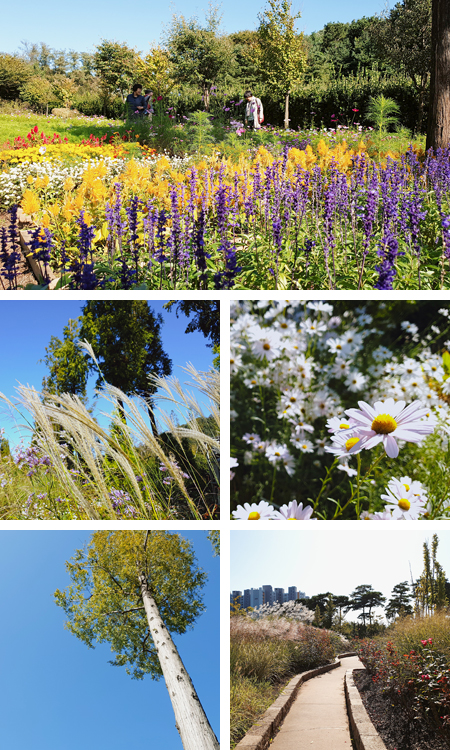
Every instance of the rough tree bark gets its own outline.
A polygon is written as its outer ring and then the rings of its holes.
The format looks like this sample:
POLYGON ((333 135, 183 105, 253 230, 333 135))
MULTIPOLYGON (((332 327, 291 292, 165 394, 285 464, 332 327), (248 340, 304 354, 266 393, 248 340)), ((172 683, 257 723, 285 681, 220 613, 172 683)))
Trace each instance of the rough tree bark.
POLYGON ((430 91, 430 105, 427 134, 426 148, 446 148, 450 142, 450 0, 432 0, 432 53, 430 91))
POLYGON ((142 597, 150 631, 158 656, 175 715, 176 725, 180 735, 184 750, 219 750, 219 744, 211 727, 189 676, 178 653, 177 649, 161 617, 148 585, 145 573, 141 572, 139 576, 142 597))

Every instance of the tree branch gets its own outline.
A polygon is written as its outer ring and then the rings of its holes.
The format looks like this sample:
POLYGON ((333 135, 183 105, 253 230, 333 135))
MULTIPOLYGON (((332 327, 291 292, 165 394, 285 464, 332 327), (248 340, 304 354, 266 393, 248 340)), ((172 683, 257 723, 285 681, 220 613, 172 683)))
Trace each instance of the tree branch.
POLYGON ((139 611, 145 609, 142 605, 141 607, 132 608, 127 610, 120 610, 109 612, 103 613, 103 616, 108 616, 117 614, 122 615, 132 612, 139 611))

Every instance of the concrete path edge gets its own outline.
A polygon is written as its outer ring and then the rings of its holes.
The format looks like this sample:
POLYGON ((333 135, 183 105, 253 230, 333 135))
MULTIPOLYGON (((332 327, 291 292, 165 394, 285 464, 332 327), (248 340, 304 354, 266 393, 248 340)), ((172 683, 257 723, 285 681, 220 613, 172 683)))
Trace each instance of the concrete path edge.
POLYGON ((255 723, 239 743, 235 746, 235 750, 265 750, 269 747, 270 741, 274 735, 276 730, 284 719, 296 697, 298 690, 303 683, 314 677, 336 668, 340 666, 340 661, 336 660, 335 662, 295 675, 282 691, 276 700, 267 710, 263 715, 260 720, 255 723))
POLYGON ((344 684, 348 715, 353 736, 357 750, 386 750, 386 746, 371 721, 364 706, 358 689, 355 684, 353 674, 357 671, 366 671, 364 670, 347 670, 345 675, 344 684))

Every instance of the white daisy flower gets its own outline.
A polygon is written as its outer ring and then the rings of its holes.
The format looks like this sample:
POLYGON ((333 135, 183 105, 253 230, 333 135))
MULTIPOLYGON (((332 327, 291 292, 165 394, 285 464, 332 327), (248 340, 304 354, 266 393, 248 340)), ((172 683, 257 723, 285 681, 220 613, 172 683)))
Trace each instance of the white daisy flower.
POLYGON ((244 503, 244 506, 238 505, 236 510, 232 512, 234 520, 271 520, 275 508, 266 501, 261 501, 258 503, 244 503))
POLYGON ((348 409, 345 413, 356 421, 356 434, 366 438, 364 448, 369 449, 382 442, 387 455, 391 458, 397 458, 399 450, 396 440, 418 443, 427 435, 433 433, 434 427, 423 418, 427 415, 428 409, 423 407, 421 401, 415 401, 406 406, 404 401, 395 401, 391 397, 383 401, 376 401, 373 407, 362 401, 358 402, 361 409, 348 409))
POLYGON ((274 511, 272 518, 275 520, 309 520, 313 512, 313 506, 307 506, 303 509, 303 503, 297 504, 296 499, 289 504, 281 506, 280 511, 274 511))

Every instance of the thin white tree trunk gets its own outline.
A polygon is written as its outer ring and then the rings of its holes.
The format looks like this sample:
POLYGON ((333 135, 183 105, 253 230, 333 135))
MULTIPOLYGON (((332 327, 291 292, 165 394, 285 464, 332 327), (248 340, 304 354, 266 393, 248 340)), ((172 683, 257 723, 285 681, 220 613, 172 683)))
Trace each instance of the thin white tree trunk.
POLYGON ((177 649, 161 617, 157 606, 149 590, 145 574, 140 573, 139 577, 141 592, 150 631, 158 656, 175 715, 176 725, 180 735, 184 750, 219 750, 219 744, 211 727, 189 676, 178 653, 177 649))

